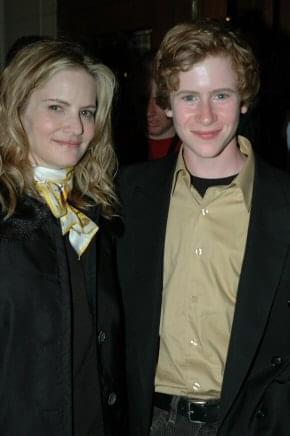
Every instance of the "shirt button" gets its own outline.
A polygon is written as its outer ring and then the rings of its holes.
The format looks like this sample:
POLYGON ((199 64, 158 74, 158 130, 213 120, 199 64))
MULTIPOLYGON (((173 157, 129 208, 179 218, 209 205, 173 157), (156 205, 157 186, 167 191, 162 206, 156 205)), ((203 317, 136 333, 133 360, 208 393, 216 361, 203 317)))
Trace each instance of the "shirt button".
POLYGON ((97 339, 99 344, 101 344, 105 342, 107 338, 107 335, 105 331, 101 330, 100 330, 98 334, 98 338, 97 339))
POLYGON ((194 339, 189 341, 191 342, 190 343, 195 346, 198 346, 198 342, 194 339))
POLYGON ((202 254, 202 248, 195 248, 194 250, 194 254, 197 256, 201 256, 202 254))
POLYGON ((108 405, 111 406, 115 404, 117 400, 117 396, 115 392, 113 392, 109 394, 108 399, 108 405))
POLYGON ((203 209, 200 211, 202 211, 202 215, 205 216, 209 213, 208 209, 201 208, 203 209))
POLYGON ((199 391, 200 387, 200 384, 198 382, 194 382, 193 385, 193 391, 195 392, 199 391))

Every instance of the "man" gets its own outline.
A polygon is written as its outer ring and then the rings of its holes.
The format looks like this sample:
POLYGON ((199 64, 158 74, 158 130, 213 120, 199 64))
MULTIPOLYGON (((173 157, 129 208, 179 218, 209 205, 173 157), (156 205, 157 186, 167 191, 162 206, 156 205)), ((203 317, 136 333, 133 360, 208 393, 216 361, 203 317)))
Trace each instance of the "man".
POLYGON ((150 94, 147 109, 147 125, 148 147, 148 159, 158 159, 166 156, 169 152, 178 148, 180 144, 179 138, 177 136, 173 124, 172 118, 167 116, 164 110, 156 102, 156 85, 154 80, 150 80, 150 94))
POLYGON ((127 377, 130 403, 131 435, 138 436, 184 435, 203 436, 289 436, 290 422, 290 267, 290 185, 288 176, 260 161, 254 156, 250 142, 236 134, 240 113, 245 113, 258 92, 259 81, 256 61, 250 48, 235 33, 208 22, 199 24, 177 25, 167 33, 158 52, 156 66, 157 102, 173 120, 176 131, 183 143, 178 155, 128 168, 119 178, 125 230, 117 249, 117 260, 124 303, 126 328, 127 377))

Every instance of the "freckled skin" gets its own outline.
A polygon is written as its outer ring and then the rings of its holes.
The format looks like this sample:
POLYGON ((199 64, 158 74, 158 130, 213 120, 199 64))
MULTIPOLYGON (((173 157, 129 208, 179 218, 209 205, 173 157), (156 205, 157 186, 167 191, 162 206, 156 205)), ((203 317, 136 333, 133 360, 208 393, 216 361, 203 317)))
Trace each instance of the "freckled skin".
POLYGON ((229 59, 223 56, 208 56, 202 61, 196 64, 188 71, 179 73, 180 84, 179 89, 170 95, 171 109, 167 111, 167 115, 172 117, 175 128, 184 145, 184 160, 191 173, 201 177, 224 177, 239 172, 245 159, 238 149, 236 135, 240 114, 247 112, 247 107, 243 105, 237 87, 237 78, 229 59))

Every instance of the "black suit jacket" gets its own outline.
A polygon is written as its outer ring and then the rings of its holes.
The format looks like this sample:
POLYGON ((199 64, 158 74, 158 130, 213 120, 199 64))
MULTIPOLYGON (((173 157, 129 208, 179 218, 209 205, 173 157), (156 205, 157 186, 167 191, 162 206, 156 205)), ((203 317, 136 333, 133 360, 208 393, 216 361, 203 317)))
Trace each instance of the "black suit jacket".
MULTIPOLYGON (((290 240, 290 184, 288 175, 257 160, 256 165, 251 213, 246 248, 237 294, 237 299, 221 395, 221 414, 218 436, 289 436, 290 432, 290 258, 289 254, 290 240)), ((117 258, 119 277, 124 302, 126 333, 127 370, 131 436, 148 436, 151 421, 155 371, 159 346, 159 326, 162 291, 164 244, 172 178, 176 160, 176 156, 172 155, 164 159, 129 167, 120 175, 120 193, 123 206, 124 234, 118 243, 117 258)))

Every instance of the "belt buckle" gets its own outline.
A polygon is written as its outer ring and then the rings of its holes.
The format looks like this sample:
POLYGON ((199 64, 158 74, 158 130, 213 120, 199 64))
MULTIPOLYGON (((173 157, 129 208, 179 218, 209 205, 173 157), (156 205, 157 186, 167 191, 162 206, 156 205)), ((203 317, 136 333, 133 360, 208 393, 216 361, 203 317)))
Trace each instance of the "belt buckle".
POLYGON ((205 406, 206 402, 207 401, 198 400, 200 401, 188 401, 187 404, 187 412, 188 418, 190 422, 203 423, 201 422, 204 422, 197 418, 200 418, 200 413, 198 414, 199 416, 197 417, 195 417, 197 412, 191 409, 191 405, 195 405, 200 409, 201 409, 205 406))

